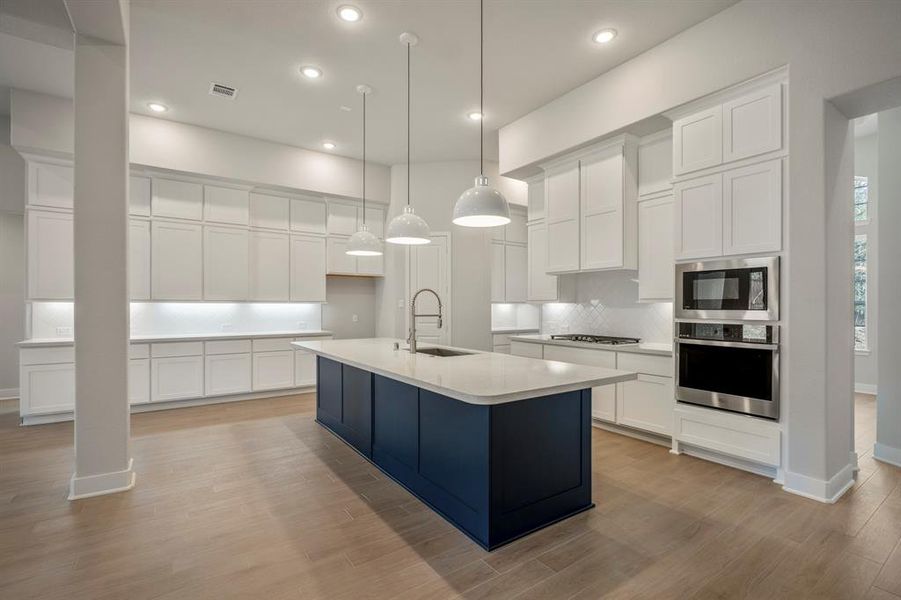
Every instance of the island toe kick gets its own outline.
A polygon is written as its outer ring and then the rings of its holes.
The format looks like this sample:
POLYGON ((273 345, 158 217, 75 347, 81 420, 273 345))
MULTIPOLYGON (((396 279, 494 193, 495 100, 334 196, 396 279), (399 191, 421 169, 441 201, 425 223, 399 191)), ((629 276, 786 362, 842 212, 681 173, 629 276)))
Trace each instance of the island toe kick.
POLYGON ((471 404, 340 362, 318 356, 317 421, 332 432, 488 551, 594 506, 591 499, 591 390, 585 389, 490 405, 471 404))

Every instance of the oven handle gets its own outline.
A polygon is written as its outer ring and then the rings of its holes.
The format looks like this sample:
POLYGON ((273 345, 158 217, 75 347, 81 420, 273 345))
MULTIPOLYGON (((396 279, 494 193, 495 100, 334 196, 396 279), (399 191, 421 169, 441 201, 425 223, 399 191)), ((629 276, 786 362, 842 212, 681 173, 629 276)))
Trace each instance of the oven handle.
POLYGON ((706 340, 687 338, 675 338, 676 344, 689 344, 709 346, 756 349, 772 350, 778 352, 779 348, 779 344, 761 343, 737 342, 728 341, 706 340))

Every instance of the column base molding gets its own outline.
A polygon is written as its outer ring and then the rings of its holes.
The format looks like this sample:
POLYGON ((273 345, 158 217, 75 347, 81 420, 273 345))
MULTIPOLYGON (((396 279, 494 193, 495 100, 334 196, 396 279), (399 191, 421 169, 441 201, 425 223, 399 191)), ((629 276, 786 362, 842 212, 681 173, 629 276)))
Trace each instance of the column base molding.
POLYGON ((130 458, 127 470, 80 477, 73 473, 70 483, 70 492, 67 500, 75 500, 126 491, 131 489, 135 486, 136 475, 133 469, 133 458, 130 458))
POLYGON ((832 504, 838 501, 854 484, 857 469, 856 453, 853 459, 829 480, 822 480, 786 470, 785 475, 784 491, 823 503, 832 504))

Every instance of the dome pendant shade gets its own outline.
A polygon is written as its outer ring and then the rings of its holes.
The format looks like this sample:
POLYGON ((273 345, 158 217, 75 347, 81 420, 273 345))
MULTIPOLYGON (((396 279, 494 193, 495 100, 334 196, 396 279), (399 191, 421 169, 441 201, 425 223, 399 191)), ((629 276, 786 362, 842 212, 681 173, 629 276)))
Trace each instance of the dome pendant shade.
POLYGON ((475 185, 462 193, 455 205, 453 215, 453 224, 469 227, 489 227, 502 226, 511 222, 509 206, 504 196, 497 190, 489 186, 487 177, 480 175, 475 180, 475 185))
POLYGON ((348 240, 346 251, 346 255, 359 256, 379 256, 383 254, 380 241, 369 229, 367 225, 363 224, 358 231, 353 234, 348 240))
POLYGON ((421 245, 430 243, 430 229, 425 220, 415 214, 412 206, 406 205, 401 214, 392 219, 387 228, 386 241, 393 244, 410 245, 421 245))

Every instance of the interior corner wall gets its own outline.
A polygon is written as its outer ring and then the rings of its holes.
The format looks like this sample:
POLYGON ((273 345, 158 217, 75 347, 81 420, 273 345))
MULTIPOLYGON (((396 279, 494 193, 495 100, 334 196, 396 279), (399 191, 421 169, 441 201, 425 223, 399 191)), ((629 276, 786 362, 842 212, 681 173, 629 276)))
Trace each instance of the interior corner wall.
POLYGON ((322 328, 331 332, 336 339, 370 338, 376 335, 375 279, 367 277, 328 276, 327 280, 326 293, 326 302, 322 307, 322 328))
POLYGON ((879 241, 878 237, 879 197, 877 142, 878 133, 856 138, 854 144, 854 175, 868 177, 868 197, 869 201, 868 216, 871 224, 867 230, 867 353, 855 355, 855 386, 858 391, 872 393, 877 387, 879 332, 879 304, 878 300, 879 278, 879 241))
POLYGON ((19 379, 18 350, 16 344, 24 338, 25 309, 24 286, 24 215, 26 164, 17 152, 9 146, 9 118, 0 116, 0 398, 18 395, 19 379))

